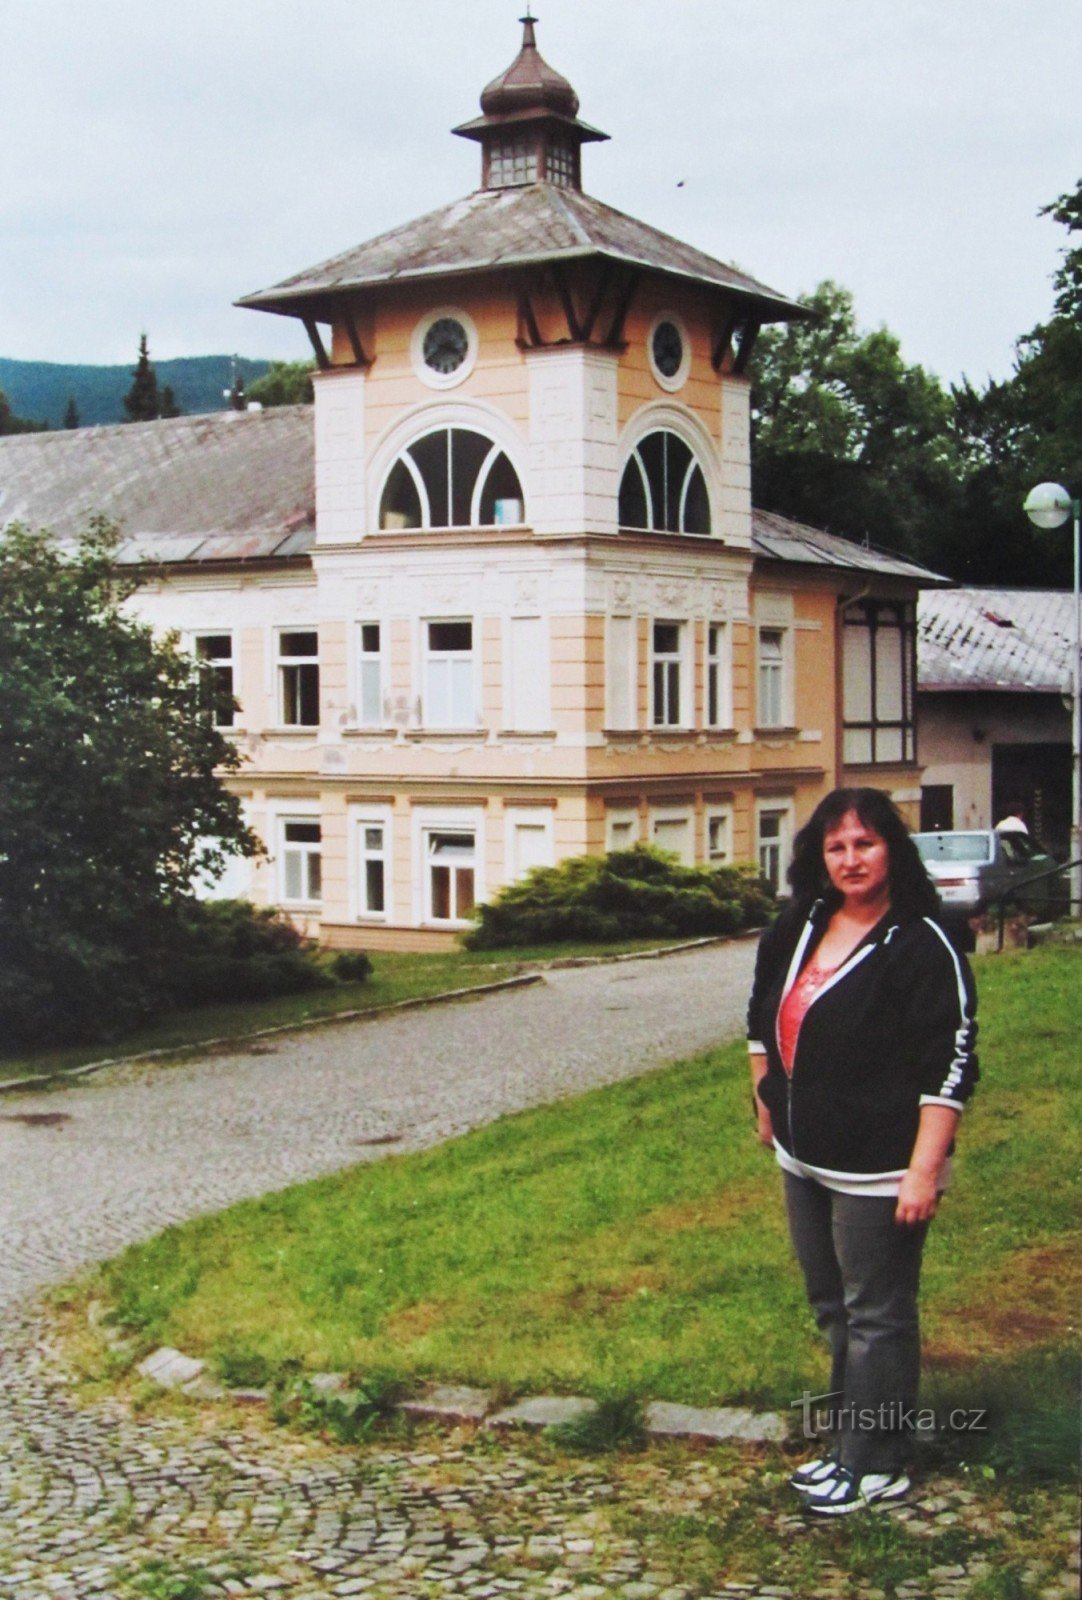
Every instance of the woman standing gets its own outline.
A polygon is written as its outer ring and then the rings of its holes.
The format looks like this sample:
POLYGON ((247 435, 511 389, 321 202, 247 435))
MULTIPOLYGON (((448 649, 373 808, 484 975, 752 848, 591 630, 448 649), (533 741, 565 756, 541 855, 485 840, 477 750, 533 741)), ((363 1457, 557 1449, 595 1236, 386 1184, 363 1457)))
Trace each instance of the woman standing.
POLYGON ((921 1254, 927 1227, 949 1182, 949 1159, 960 1112, 977 1079, 975 997, 971 972, 936 920, 937 897, 900 815, 881 790, 839 789, 823 800, 796 839, 791 870, 792 901, 761 940, 749 1013, 749 1050, 760 1141, 774 1147, 783 1175, 790 1230, 812 1309, 831 1347, 834 1453, 797 1469, 790 1481, 812 1513, 835 1516, 907 1493, 906 1436, 916 1406, 920 1350, 917 1299, 921 1254))

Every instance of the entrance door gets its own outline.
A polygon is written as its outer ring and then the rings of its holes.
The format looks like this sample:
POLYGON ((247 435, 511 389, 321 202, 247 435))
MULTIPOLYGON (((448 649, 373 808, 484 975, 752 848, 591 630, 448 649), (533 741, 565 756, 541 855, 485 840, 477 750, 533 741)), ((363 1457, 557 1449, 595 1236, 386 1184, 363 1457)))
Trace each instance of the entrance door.
POLYGON ((921 790, 920 819, 920 831, 925 832, 952 831, 954 826, 953 785, 924 785, 921 790))
POLYGON ((1071 753, 1068 743, 994 745, 992 749, 992 823, 1000 821, 1016 803, 1021 803, 1030 833, 1056 859, 1067 860, 1069 851, 1070 828, 1071 753))

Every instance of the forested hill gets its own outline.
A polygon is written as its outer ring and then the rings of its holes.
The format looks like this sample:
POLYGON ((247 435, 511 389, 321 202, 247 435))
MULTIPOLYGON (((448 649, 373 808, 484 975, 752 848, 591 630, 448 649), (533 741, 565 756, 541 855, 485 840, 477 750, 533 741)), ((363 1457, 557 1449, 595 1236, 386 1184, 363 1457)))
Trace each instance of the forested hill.
MULTIPOLYGON (((106 366, 20 361, 0 357, 0 391, 7 395, 13 415, 35 422, 47 421, 51 428, 62 428, 70 399, 75 401, 80 425, 111 424, 126 421, 123 399, 131 387, 135 360, 124 365, 106 366)), ((188 414, 221 410, 227 404, 222 394, 231 388, 234 372, 233 358, 226 354, 153 361, 160 391, 168 384, 182 413, 188 414)), ((268 371, 269 361, 237 357, 236 368, 247 386, 268 371)))

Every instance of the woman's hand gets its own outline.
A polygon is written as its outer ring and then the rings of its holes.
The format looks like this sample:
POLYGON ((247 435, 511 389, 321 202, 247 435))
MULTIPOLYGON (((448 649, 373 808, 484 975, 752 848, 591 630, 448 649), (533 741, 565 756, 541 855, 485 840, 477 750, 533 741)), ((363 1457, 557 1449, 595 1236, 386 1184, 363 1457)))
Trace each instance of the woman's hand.
POLYGON ((914 1225, 929 1221, 935 1214, 938 1204, 937 1174, 910 1167, 901 1179, 894 1221, 903 1225, 914 1225))
POLYGON ((774 1145, 774 1137, 770 1112, 759 1097, 758 1088, 767 1072, 767 1056, 760 1048, 750 1052, 749 1061, 751 1077, 753 1105, 757 1121, 757 1136, 760 1143, 771 1149, 774 1145))
POLYGON ((940 1176, 957 1127, 958 1109, 939 1103, 929 1103, 921 1106, 918 1132, 907 1170, 900 1184, 895 1220, 902 1225, 913 1225, 929 1221, 935 1214, 938 1205, 940 1176))

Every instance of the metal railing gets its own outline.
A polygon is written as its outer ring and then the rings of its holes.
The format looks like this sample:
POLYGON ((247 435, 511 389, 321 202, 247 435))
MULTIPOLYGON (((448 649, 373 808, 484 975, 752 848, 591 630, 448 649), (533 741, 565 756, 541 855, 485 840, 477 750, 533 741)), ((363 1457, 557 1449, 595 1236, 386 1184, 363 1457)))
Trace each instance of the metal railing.
MULTIPOLYGON (((1027 886, 1067 874, 1082 863, 1082 857, 1041 871, 1019 880, 997 895, 989 896, 987 902, 988 908, 997 907, 997 951, 1002 950, 1007 907, 1027 886)), ((1069 916, 1080 902, 1073 901, 1070 894, 1070 882, 1068 878, 1065 900, 1069 916)))

